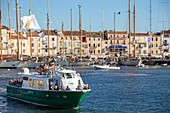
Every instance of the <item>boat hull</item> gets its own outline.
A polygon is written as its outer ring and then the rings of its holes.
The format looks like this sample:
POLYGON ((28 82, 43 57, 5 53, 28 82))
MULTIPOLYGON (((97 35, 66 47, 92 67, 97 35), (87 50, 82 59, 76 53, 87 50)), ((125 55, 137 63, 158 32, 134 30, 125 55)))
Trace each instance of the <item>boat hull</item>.
POLYGON ((89 90, 77 91, 67 91, 49 90, 45 91, 43 90, 39 90, 25 89, 18 87, 8 85, 7 88, 7 97, 11 98, 25 102, 41 106, 57 107, 62 108, 77 108, 79 105, 83 100, 87 94, 88 94, 89 90))
POLYGON ((92 67, 95 67, 97 69, 106 69, 119 70, 120 68, 121 67, 113 66, 105 66, 95 65, 92 67))
POLYGON ((124 61, 123 60, 122 65, 127 66, 135 66, 139 64, 140 60, 127 60, 129 61, 124 61))

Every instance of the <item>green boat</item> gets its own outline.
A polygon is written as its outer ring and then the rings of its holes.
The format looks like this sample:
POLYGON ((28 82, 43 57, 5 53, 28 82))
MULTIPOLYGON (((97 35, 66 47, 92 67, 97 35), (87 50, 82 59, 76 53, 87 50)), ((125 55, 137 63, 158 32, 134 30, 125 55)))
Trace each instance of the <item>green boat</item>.
POLYGON ((20 74, 21 78, 20 79, 10 80, 8 85, 7 86, 7 97, 29 103, 41 106, 57 107, 62 108, 78 108, 80 103, 81 103, 86 96, 91 90, 88 86, 88 84, 84 84, 80 75, 80 74, 73 70, 61 69, 55 70, 54 74, 48 75, 40 75, 37 73, 29 73, 29 70, 26 68, 24 69, 27 70, 20 74))

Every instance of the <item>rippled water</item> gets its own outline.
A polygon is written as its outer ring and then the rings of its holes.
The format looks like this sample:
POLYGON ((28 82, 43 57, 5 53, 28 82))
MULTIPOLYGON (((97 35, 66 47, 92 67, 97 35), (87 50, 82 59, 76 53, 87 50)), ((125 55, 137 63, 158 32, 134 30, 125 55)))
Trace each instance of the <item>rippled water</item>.
POLYGON ((33 105, 9 99, 6 98, 6 85, 9 79, 18 77, 16 74, 18 70, 13 69, 13 70, 1 69, 0 72, 0 112, 21 113, 170 113, 170 67, 152 68, 146 68, 126 67, 122 67, 121 70, 97 70, 93 68, 85 67, 77 68, 75 69, 80 72, 83 79, 85 83, 87 83, 91 86, 92 90, 81 104, 79 109, 75 110, 69 109, 56 109, 52 108, 40 107, 33 105))

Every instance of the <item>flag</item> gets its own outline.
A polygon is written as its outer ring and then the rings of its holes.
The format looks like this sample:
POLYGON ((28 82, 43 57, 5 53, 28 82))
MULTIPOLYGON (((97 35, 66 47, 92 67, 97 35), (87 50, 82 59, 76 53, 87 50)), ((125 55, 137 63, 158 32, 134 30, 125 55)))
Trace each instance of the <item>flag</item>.
POLYGON ((152 36, 149 36, 145 38, 145 41, 148 42, 152 42, 152 36))
POLYGON ((26 29, 24 30, 31 29, 41 29, 35 17, 35 15, 31 15, 29 16, 24 16, 21 18, 22 24, 22 29, 26 29))
POLYGON ((37 35, 42 38, 43 36, 44 38, 44 33, 42 32, 41 32, 37 35))
POLYGON ((87 42, 86 37, 82 37, 82 42, 86 42, 85 43, 87 42))

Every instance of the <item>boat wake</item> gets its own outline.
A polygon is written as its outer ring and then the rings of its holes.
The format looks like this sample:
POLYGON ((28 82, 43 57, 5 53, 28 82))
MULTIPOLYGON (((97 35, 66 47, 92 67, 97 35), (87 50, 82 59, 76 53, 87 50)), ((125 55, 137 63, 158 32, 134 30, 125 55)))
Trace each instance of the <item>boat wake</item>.
POLYGON ((7 105, 6 98, 1 96, 0 97, 0 107, 6 106, 7 105))
POLYGON ((6 92, 6 88, 1 88, 0 86, 0 92, 6 92))

